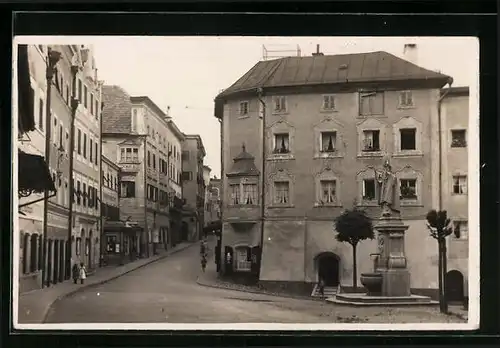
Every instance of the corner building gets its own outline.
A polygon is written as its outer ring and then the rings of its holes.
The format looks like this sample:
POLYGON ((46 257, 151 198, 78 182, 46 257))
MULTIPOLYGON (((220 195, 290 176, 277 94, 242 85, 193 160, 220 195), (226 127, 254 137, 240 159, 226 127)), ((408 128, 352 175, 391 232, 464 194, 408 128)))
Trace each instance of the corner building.
MULTIPOLYGON (((390 157, 391 164, 401 186, 401 215, 409 228, 406 234, 406 253, 411 274, 411 287, 415 293, 433 294, 437 286, 437 244, 429 235, 425 222, 426 213, 437 206, 439 177, 436 157, 438 153, 438 109, 441 87, 452 81, 450 77, 423 68, 386 52, 326 56, 318 54, 311 57, 292 57, 259 62, 235 83, 215 98, 215 116, 222 120, 222 213, 223 221, 222 242, 223 272, 238 275, 257 275, 262 286, 270 289, 287 288, 291 291, 310 294, 321 272, 326 275, 327 287, 352 287, 352 246, 336 241, 333 220, 344 210, 356 205, 363 208, 375 219, 381 214, 377 201, 377 186, 372 166, 380 169, 385 155, 390 157), (261 184, 263 143, 265 152, 264 189, 261 184), (264 203, 264 217, 260 210, 264 203), (258 88, 262 91, 259 101, 258 88)), ((376 240, 361 242, 358 248, 358 274, 371 271, 373 266, 370 253, 376 252, 376 240)))

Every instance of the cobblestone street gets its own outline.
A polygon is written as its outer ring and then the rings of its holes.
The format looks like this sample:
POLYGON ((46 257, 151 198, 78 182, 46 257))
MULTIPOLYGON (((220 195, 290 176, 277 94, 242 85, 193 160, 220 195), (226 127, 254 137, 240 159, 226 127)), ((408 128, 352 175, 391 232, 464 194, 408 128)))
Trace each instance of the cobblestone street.
POLYGON ((45 323, 163 323, 242 323, 249 322, 302 323, 358 323, 457 322, 464 322, 454 316, 442 316, 434 308, 403 308, 397 309, 338 307, 324 302, 287 298, 200 286, 195 282, 201 271, 199 264, 199 248, 192 247, 97 287, 91 287, 64 299, 58 301, 50 308, 45 323))

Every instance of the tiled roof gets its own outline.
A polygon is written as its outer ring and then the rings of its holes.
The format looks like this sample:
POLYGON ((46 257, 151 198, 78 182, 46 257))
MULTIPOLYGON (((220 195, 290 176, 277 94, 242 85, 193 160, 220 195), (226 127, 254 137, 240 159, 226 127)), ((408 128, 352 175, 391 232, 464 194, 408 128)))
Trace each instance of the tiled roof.
POLYGON ((418 66, 385 51, 338 55, 324 55, 300 57, 289 57, 267 61, 262 61, 257 64, 231 86, 219 94, 217 98, 225 97, 238 92, 248 91, 259 87, 263 88, 347 83, 352 82, 370 82, 404 80, 432 80, 441 81, 443 85, 448 81, 450 77, 418 66))
POLYGON ((245 146, 243 144, 242 148, 242 152, 237 156, 233 160, 234 162, 232 167, 227 176, 254 176, 259 175, 259 171, 256 167, 254 162, 255 158, 250 154, 246 150, 245 146))
POLYGON ((102 90, 104 107, 102 114, 102 133, 127 134, 131 134, 131 109, 132 105, 130 99, 130 95, 121 87, 114 85, 112 86, 103 86, 102 90))

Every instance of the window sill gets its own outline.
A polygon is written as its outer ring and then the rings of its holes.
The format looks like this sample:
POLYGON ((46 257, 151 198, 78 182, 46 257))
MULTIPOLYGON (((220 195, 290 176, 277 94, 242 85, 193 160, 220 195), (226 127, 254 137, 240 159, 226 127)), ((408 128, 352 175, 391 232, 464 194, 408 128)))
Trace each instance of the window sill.
POLYGON ((383 157, 384 155, 382 151, 381 150, 379 151, 363 151, 359 152, 357 156, 358 158, 375 157, 383 157))
POLYGON ((383 114, 373 114, 359 115, 358 113, 357 118, 362 119, 364 119, 372 117, 378 117, 376 118, 384 117, 388 117, 385 113, 383 114))
POLYGON ((269 209, 277 209, 290 208, 294 208, 294 205, 290 204, 285 204, 281 205, 277 204, 273 204, 268 206, 269 209))
POLYGON ((337 208, 342 207, 342 204, 337 202, 338 203, 321 203, 315 202, 314 205, 315 208, 337 208))
POLYGON ((315 160, 316 159, 335 158, 342 158, 345 156, 338 151, 333 151, 335 152, 319 152, 314 155, 315 160))
POLYGON ((416 106, 414 105, 398 105, 397 109, 400 110, 416 109, 416 106))
POLYGON ((239 119, 245 119, 250 118, 250 115, 246 114, 244 115, 240 115, 236 118, 239 119))
POLYGON ((336 113, 340 112, 336 109, 322 109, 324 108, 320 109, 320 112, 326 114, 336 113))
POLYGON ((406 151, 400 151, 394 154, 393 153, 393 157, 405 158, 406 157, 421 157, 423 156, 423 152, 419 150, 408 150, 406 151))
POLYGON ((418 198, 416 199, 406 199, 400 198, 400 205, 403 206, 424 207, 423 206, 423 205, 418 198))
POLYGON ((261 205, 253 204, 230 204, 229 203, 228 208, 257 208, 261 205))
POLYGON ((285 110, 286 111, 272 111, 271 114, 274 115, 288 115, 289 113, 289 112, 285 110))
POLYGON ((469 240, 468 238, 464 237, 456 238, 458 237, 455 237, 451 238, 451 241, 456 242, 468 242, 469 240))
POLYGON ((294 160, 295 158, 293 154, 288 153, 286 154, 274 154, 268 155, 267 159, 268 161, 287 160, 294 160))
POLYGON ((460 194, 462 193, 451 193, 450 195, 453 197, 466 197, 469 195, 465 193, 460 194))
POLYGON ((361 203, 357 204, 360 206, 371 207, 377 207, 379 206, 378 201, 374 199, 372 200, 366 199, 362 199, 361 203))
POLYGON ((466 149, 467 147, 467 145, 463 146, 455 146, 451 145, 450 148, 453 149, 466 149))

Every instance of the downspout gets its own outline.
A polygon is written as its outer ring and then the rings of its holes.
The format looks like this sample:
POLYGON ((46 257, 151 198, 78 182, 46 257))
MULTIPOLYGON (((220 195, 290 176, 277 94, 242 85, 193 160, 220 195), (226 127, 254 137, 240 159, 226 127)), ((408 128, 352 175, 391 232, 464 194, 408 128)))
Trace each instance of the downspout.
POLYGON ((146 251, 146 254, 144 250, 143 250, 141 254, 145 257, 149 257, 149 235, 147 219, 147 193, 148 195, 147 188, 147 148, 146 150, 147 144, 147 137, 148 136, 144 135, 144 173, 143 184, 144 190, 143 188, 144 196, 144 225, 143 240, 146 251))
POLYGON ((450 78, 448 81, 449 88, 441 95, 438 101, 438 142, 439 146, 438 153, 438 164, 439 168, 438 170, 439 176, 438 205, 437 210, 440 211, 442 210, 442 199, 443 201, 442 184, 442 115, 441 110, 442 102, 451 89, 452 84, 454 79, 450 78))
POLYGON ((222 248, 222 240, 223 232, 222 234, 223 224, 223 208, 224 186, 224 146, 223 123, 223 116, 218 119, 220 126, 220 152, 221 160, 220 177, 221 183, 219 189, 219 210, 220 214, 217 218, 221 221, 220 236, 217 237, 220 239, 219 246, 219 256, 218 263, 219 273, 223 273, 224 261, 223 263, 224 257, 224 252, 222 248))
POLYGON ((258 99, 261 104, 262 108, 262 116, 261 114, 262 121, 262 125, 261 136, 262 140, 261 165, 261 232, 260 241, 259 272, 259 280, 262 267, 262 261, 264 238, 265 207, 265 175, 266 153, 266 148, 265 144, 266 140, 265 133, 266 102, 262 99, 263 93, 263 88, 257 88, 258 99))
MULTIPOLYGON (((99 93, 100 107, 101 111, 100 115, 100 145, 99 149, 100 153, 99 162, 99 180, 100 184, 99 191, 99 205, 98 210, 100 217, 100 232, 99 240, 100 238, 99 253, 99 261, 103 258, 104 254, 103 249, 104 242, 103 244, 104 230, 104 224, 102 210, 103 205, 102 200, 102 190, 104 182, 103 182, 102 159, 102 154, 103 142, 102 138, 103 118, 103 114, 104 104, 102 100, 102 84, 103 83, 99 82, 99 93)), ((118 177, 118 192, 121 188, 121 179, 119 174, 118 177)), ((118 193, 118 210, 120 206, 119 202, 120 193, 118 193)), ((95 111, 99 114, 99 109, 95 111)), ((119 214, 117 218, 120 218, 119 214)), ((120 174, 120 172, 117 173, 120 174)))

